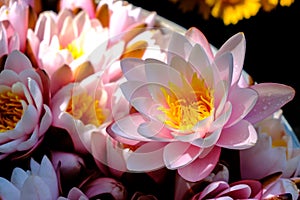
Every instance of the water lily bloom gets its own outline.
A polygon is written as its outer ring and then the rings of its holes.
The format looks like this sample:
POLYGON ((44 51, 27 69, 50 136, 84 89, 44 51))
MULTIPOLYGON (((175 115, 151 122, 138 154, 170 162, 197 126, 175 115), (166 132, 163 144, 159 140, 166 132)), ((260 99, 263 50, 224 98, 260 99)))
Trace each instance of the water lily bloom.
POLYGON ((8 5, 2 5, 0 9, 0 21, 8 21, 12 26, 18 35, 20 42, 20 50, 25 53, 26 48, 26 44, 27 30, 29 26, 29 7, 26 1, 20 0, 11 0, 8 5))
POLYGON ((11 177, 11 181, 0 177, 0 199, 15 200, 27 199, 36 200, 43 199, 56 200, 59 194, 58 185, 56 174, 54 169, 50 161, 47 156, 43 156, 40 164, 33 159, 30 160, 30 170, 25 171, 18 167, 13 169, 11 177))
POLYGON ((121 110, 128 107, 128 103, 115 95, 115 92, 118 87, 118 82, 103 83, 107 74, 96 73, 91 75, 80 82, 70 83, 63 87, 52 97, 51 108, 53 112, 53 126, 65 129, 70 134, 76 151, 82 153, 86 153, 90 152, 91 134, 94 132, 99 132, 105 135, 106 133, 106 127, 111 123, 114 118, 118 118, 119 113, 125 112, 128 110, 121 110))
POLYGON ((122 54, 124 47, 124 42, 121 41, 109 50, 107 47, 109 37, 107 29, 102 27, 99 21, 95 19, 90 19, 86 12, 82 11, 75 15, 69 9, 65 9, 56 14, 52 11, 45 11, 40 14, 35 27, 34 30, 30 29, 28 31, 28 36, 29 46, 32 52, 31 60, 39 67, 45 70, 53 82, 51 85, 51 90, 53 94, 64 85, 78 79, 75 75, 84 71, 89 71, 91 73, 102 70, 105 66, 110 64, 114 59, 118 59, 122 54))
POLYGON ((252 147, 257 142, 257 133, 253 125, 267 117, 293 98, 295 92, 293 88, 285 85, 273 83, 256 84, 248 87, 239 87, 238 83, 242 73, 246 42, 243 34, 239 33, 233 36, 214 54, 205 36, 198 29, 192 28, 187 31, 185 36, 175 33, 171 37, 167 51, 168 57, 165 63, 154 58, 144 60, 132 58, 122 59, 121 64, 123 73, 127 80, 120 86, 125 97, 137 111, 115 122, 111 128, 121 143, 125 143, 129 140, 141 142, 132 148, 130 154, 126 159, 126 167, 133 171, 149 171, 165 167, 172 170, 176 170, 185 179, 191 181, 199 181, 209 175, 218 161, 221 148, 236 149, 240 150, 252 147))
POLYGON ((264 120, 257 124, 257 127, 259 135, 257 144, 255 146, 245 150, 240 151, 240 158, 241 176, 243 179, 248 178, 255 179, 259 179, 275 172, 281 171, 283 173, 282 178, 288 178, 295 177, 299 176, 300 170, 300 149, 293 144, 293 138, 288 134, 286 129, 283 123, 283 117, 280 113, 276 113, 280 116, 272 116, 264 120), (258 166, 257 163, 261 163, 258 166))
POLYGON ((36 147, 40 144, 44 137, 45 133, 52 123, 52 114, 50 109, 47 104, 49 100, 49 92, 47 82, 47 78, 38 70, 36 71, 32 66, 28 58, 24 54, 17 50, 15 50, 9 54, 5 62, 4 67, 0 74, 0 100, 1 104, 0 137, 0 160, 13 153, 16 153, 15 157, 24 156, 34 151, 36 147))

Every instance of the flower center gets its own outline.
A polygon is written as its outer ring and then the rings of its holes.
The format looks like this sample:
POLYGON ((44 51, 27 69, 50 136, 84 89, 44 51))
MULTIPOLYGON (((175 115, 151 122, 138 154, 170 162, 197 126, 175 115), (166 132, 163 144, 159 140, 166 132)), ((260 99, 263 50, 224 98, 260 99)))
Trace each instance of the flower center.
POLYGON ((82 93, 82 94, 76 96, 72 96, 72 97, 69 102, 66 112, 67 112, 72 115, 75 119, 79 119, 85 124, 92 124, 96 126, 98 126, 102 124, 105 120, 106 119, 102 109, 99 105, 99 100, 95 100, 90 96, 86 93, 82 93))
POLYGON ((80 45, 78 40, 73 40, 69 45, 68 43, 67 49, 72 55, 73 58, 76 59, 83 55, 84 53, 83 49, 80 45))
POLYGON ((14 129, 17 123, 21 118, 23 114, 23 107, 21 101, 22 100, 18 95, 11 92, 12 91, 8 91, 6 92, 0 93, 0 133, 3 132, 14 129))
POLYGON ((170 90, 167 90, 164 88, 161 89, 165 100, 164 106, 159 106, 161 107, 157 108, 165 114, 164 123, 169 126, 176 129, 183 131, 192 131, 193 127, 200 121, 210 116, 213 109, 213 103, 212 90, 208 89, 203 80, 198 78, 196 73, 194 73, 192 79, 191 84, 187 83, 183 77, 183 86, 179 87, 171 82, 169 84, 170 90))

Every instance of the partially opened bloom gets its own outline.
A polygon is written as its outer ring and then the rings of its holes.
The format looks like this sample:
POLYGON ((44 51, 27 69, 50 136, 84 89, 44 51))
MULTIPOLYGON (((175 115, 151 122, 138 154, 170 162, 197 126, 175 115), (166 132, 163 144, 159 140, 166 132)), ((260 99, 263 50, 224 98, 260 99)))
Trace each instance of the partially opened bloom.
POLYGON ((36 71, 32 66, 28 58, 24 54, 17 50, 15 50, 9 54, 4 65, 4 69, 0 74, 0 99, 1 105, 0 110, 1 114, 0 121, 0 159, 1 159, 13 153, 20 152, 14 156, 24 156, 28 153, 32 152, 42 141, 45 133, 52 123, 52 114, 50 109, 47 104, 49 100, 49 92, 47 82, 47 78, 38 70, 36 71))
POLYGON ((18 35, 20 42, 20 50, 25 53, 26 48, 26 44, 27 30, 29 27, 29 5, 23 0, 11 0, 8 5, 5 5, 1 6, 0 11, 0 21, 8 21, 12 26, 18 35))
POLYGON ((279 171, 283 173, 282 177, 285 178, 297 177, 300 173, 300 151, 299 147, 295 147, 292 137, 288 134, 285 126, 282 119, 283 116, 280 113, 279 116, 270 117, 264 120, 257 124, 257 127, 259 135, 257 144, 255 146, 245 150, 240 151, 240 158, 241 176, 243 179, 248 178, 255 179, 259 179, 266 176, 279 171))
POLYGON ((32 52, 31 59, 36 66, 45 70, 52 81, 51 88, 51 92, 54 93, 64 85, 79 79, 74 75, 88 70, 90 74, 96 71, 99 71, 105 68, 106 64, 112 62, 111 60, 119 58, 124 48, 123 42, 121 41, 109 50, 107 47, 109 38, 107 29, 103 28, 98 20, 94 19, 90 19, 86 12, 82 11, 75 15, 70 11, 65 9, 57 13, 50 11, 45 11, 40 14, 35 27, 34 30, 30 29, 28 31, 28 36, 29 46, 32 52))
POLYGON ((106 135, 106 127, 112 122, 113 118, 118 116, 117 112, 127 112, 120 110, 128 106, 127 102, 120 100, 115 94, 116 89, 118 88, 118 82, 107 83, 103 83, 106 74, 96 73, 79 82, 74 83, 70 83, 63 87, 52 97, 51 108, 53 111, 53 126, 65 129, 70 134, 76 151, 83 153, 87 153, 90 151, 91 135, 94 132, 100 132, 100 134, 106 135))
POLYGON ((18 167, 14 168, 11 177, 11 181, 0 177, 0 199, 15 200, 28 199, 35 200, 44 199, 55 200, 58 198, 59 192, 57 179, 55 171, 50 161, 47 156, 43 156, 40 164, 33 159, 30 160, 30 170, 25 171, 18 167))
POLYGON ((190 29, 185 36, 174 33, 167 50, 168 57, 165 63, 154 58, 145 60, 129 58, 121 61, 122 70, 127 80, 121 86, 124 96, 137 111, 117 121, 112 127, 113 132, 117 135, 120 142, 125 144, 129 140, 141 142, 130 148, 131 152, 125 160, 129 170, 136 171, 151 171, 165 166, 169 169, 177 169, 180 175, 188 181, 198 181, 210 174, 219 159, 221 148, 238 149, 246 149, 256 144, 257 134, 253 124, 267 117, 293 98, 294 91, 291 87, 280 84, 258 84, 248 87, 239 87, 238 85, 242 72, 245 49, 245 39, 243 33, 238 33, 228 40, 214 55, 204 35, 198 29, 190 29))

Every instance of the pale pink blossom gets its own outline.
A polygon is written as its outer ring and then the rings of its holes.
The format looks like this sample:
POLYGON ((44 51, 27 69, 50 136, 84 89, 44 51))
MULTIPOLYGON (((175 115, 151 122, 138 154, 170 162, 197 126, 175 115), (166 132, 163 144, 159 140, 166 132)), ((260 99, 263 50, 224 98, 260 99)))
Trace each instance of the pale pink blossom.
POLYGON ((270 83, 257 84, 240 88, 238 84, 242 73, 246 42, 243 34, 239 33, 233 36, 214 54, 209 43, 201 32, 194 27, 187 31, 185 36, 175 33, 171 37, 167 51, 168 57, 165 63, 154 58, 145 60, 130 58, 121 60, 122 71, 127 80, 121 87, 124 96, 138 112, 129 115, 117 121, 112 127, 114 134, 118 136, 118 141, 125 144, 130 140, 138 144, 125 159, 128 170, 137 171, 150 171, 165 167, 172 170, 177 170, 182 177, 190 181, 197 181, 203 179, 211 173, 219 158, 221 148, 225 148, 241 150, 252 147, 257 142, 257 133, 253 125, 263 119, 267 117, 293 98, 295 92, 293 88, 282 84, 270 83))
POLYGON ((122 98, 118 97, 115 93, 118 88, 118 82, 107 83, 103 83, 107 74, 97 73, 91 75, 79 82, 68 84, 59 90, 53 97, 51 103, 51 108, 53 112, 53 126, 65 129, 70 134, 76 151, 83 153, 88 153, 91 149, 91 134, 95 132, 106 135, 106 128, 115 118, 119 118, 118 115, 123 116, 122 113, 126 113, 128 111, 123 109, 128 107, 128 103, 122 98))
POLYGON ((108 30, 102 27, 100 23, 97 19, 90 19, 86 12, 82 11, 75 15, 70 10, 64 9, 57 13, 52 12, 54 11, 43 11, 39 16, 34 30, 30 29, 28 31, 28 40, 34 56, 31 59, 37 63, 37 66, 45 70, 52 80, 51 89, 52 93, 54 93, 60 88, 67 83, 79 80, 78 76, 79 73, 88 73, 90 74, 103 69, 108 65, 114 62, 114 60, 119 59, 124 49, 124 42, 120 41, 115 45, 108 49, 108 30))
POLYGON ((278 112, 279 116, 274 115, 264 120, 257 124, 257 127, 259 135, 258 141, 255 146, 245 150, 240 151, 240 157, 241 177, 244 178, 259 179, 266 176, 279 171, 283 173, 282 177, 285 178, 297 177, 300 173, 300 148, 295 146, 292 136, 288 134, 287 129, 284 123, 282 115, 278 112))
POLYGON ((0 198, 7 200, 17 200, 26 199, 37 200, 44 199, 55 200, 58 198, 59 192, 57 178, 53 167, 50 161, 47 156, 43 156, 40 164, 33 159, 30 160, 30 170, 25 171, 21 168, 17 167, 13 169, 10 181, 1 177, 0 178, 0 198))
POLYGON ((29 26, 29 7, 26 1, 20 0, 12 0, 10 1, 9 1, 8 5, 2 5, 0 9, 0 21, 9 21, 9 22, 18 35, 20 43, 20 51, 25 52, 26 48, 26 44, 27 30, 29 26))
POLYGON ((47 104, 49 100, 49 93, 48 86, 45 84, 47 79, 39 70, 36 71, 32 66, 28 58, 24 54, 17 50, 15 50, 8 55, 4 65, 4 69, 0 74, 0 94, 1 109, 0 138, 0 157, 1 159, 13 153, 16 153, 15 157, 23 156, 35 150, 42 140, 43 142, 44 135, 52 123, 52 114, 50 109, 47 104))

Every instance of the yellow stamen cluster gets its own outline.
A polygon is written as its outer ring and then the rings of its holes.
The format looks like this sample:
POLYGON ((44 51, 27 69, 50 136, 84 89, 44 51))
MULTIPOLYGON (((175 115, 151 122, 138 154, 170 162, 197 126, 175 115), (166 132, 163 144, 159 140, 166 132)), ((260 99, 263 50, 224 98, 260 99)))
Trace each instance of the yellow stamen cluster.
POLYGON ((67 112, 72 115, 75 119, 79 119, 85 124, 94 124, 92 125, 98 126, 102 124, 106 119, 105 114, 104 116, 103 110, 99 105, 99 100, 96 100, 86 93, 81 93, 80 95, 72 96, 72 97, 69 102, 66 112, 67 112))
POLYGON ((161 88, 161 90, 165 99, 165 105, 157 108, 165 114, 164 123, 169 126, 175 129, 182 131, 191 131, 196 124, 200 121, 210 116, 213 109, 213 103, 212 90, 209 90, 205 84, 204 81, 198 78, 196 73, 194 73, 192 79, 191 84, 186 83, 182 77, 183 87, 179 87, 174 84, 170 82, 169 87, 170 90, 166 90, 165 88, 161 88))
POLYGON ((72 55, 73 58, 76 59, 83 55, 84 53, 84 52, 78 41, 75 40, 73 41, 69 44, 68 43, 67 49, 72 55))
POLYGON ((3 132, 14 129, 16 125, 21 118, 23 114, 23 107, 21 101, 22 100, 18 95, 11 92, 12 91, 8 91, 0 94, 0 132, 3 132))

